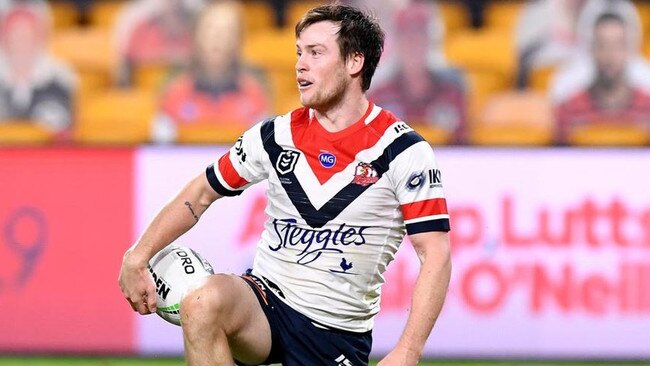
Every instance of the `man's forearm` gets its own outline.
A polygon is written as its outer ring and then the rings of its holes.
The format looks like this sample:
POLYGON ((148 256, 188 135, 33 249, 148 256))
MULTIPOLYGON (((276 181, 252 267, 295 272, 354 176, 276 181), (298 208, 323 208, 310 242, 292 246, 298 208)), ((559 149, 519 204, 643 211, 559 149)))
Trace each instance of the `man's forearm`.
POLYGON ((198 221, 200 217, 214 200, 217 195, 209 195, 205 194, 205 187, 201 180, 206 178, 199 176, 188 184, 177 196, 164 206, 149 225, 133 247, 129 251, 129 255, 133 256, 133 260, 142 262, 146 262, 156 253, 171 243, 194 226, 198 221))
POLYGON ((412 298, 411 309, 406 326, 397 346, 402 347, 419 358, 425 343, 435 323, 442 308, 447 291, 449 283, 451 271, 451 262, 449 256, 447 255, 442 258, 433 256, 428 257, 423 260, 413 293, 412 298))

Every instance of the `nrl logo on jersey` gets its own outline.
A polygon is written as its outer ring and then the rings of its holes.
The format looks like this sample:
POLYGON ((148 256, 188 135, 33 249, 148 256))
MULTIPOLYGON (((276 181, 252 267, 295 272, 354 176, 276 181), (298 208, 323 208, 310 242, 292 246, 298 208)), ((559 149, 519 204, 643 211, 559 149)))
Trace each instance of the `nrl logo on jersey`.
POLYGON ((293 171, 300 155, 300 152, 293 150, 283 150, 279 155, 275 165, 276 170, 280 175, 284 175, 289 173, 293 171))
POLYGON ((377 172, 371 164, 360 162, 355 169, 355 175, 352 183, 358 184, 364 186, 364 187, 374 183, 378 181, 379 177, 377 172))

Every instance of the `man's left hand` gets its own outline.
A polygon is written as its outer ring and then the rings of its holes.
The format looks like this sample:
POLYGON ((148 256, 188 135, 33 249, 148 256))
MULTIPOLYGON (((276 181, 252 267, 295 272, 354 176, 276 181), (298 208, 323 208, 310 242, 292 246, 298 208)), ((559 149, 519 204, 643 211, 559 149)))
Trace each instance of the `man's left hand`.
POLYGON ((417 366, 419 361, 419 355, 414 352, 408 350, 403 348, 396 348, 392 351, 377 364, 377 366, 417 366))

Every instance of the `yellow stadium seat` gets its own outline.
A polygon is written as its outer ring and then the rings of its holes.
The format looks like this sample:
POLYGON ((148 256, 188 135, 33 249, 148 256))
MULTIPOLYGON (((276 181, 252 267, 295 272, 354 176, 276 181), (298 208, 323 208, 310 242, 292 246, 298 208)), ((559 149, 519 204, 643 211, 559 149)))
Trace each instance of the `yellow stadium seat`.
POLYGON ((44 144, 53 140, 54 134, 50 131, 30 121, 24 121, 15 120, 11 121, 3 121, 0 125, 0 146, 15 145, 23 145, 44 144))
POLYGON ((650 143, 650 135, 648 131, 641 126, 631 123, 627 124, 611 123, 602 122, 573 128, 569 133, 567 139, 568 143, 572 145, 583 146, 642 146, 650 143))
POLYGON ((230 124, 224 121, 222 125, 217 126, 213 123, 204 123, 198 122, 190 125, 179 126, 177 132, 177 139, 178 143, 208 144, 220 143, 229 144, 233 143, 247 128, 246 126, 240 126, 236 124, 230 124))
POLYGON ((274 20, 275 18, 273 9, 269 3, 265 1, 258 1, 247 1, 243 2, 244 14, 244 27, 246 35, 262 32, 266 31, 274 27, 274 20))
POLYGON ((509 31, 514 31, 521 11, 525 2, 521 1, 492 1, 488 3, 485 12, 485 26, 492 28, 501 29, 509 31))
POLYGON ((531 92, 507 92, 491 98, 487 103, 479 120, 470 127, 470 142, 479 145, 547 145, 552 143, 554 134, 554 118, 551 103, 544 94, 531 92))
POLYGON ((454 1, 445 1, 443 2, 439 2, 439 7, 445 27, 445 34, 447 37, 459 31, 465 30, 470 27, 470 19, 467 11, 465 7, 462 3, 454 1))
POLYGON ((429 126, 417 125, 413 128, 428 142, 433 145, 446 145, 450 143, 453 137, 451 133, 447 130, 433 126, 429 126))
POLYGON ((505 79, 497 74, 490 72, 470 71, 465 73, 468 86, 468 117, 470 122, 474 121, 480 113, 484 106, 486 101, 492 96, 508 89, 508 84, 505 79))
POLYGON ((78 92, 83 94, 105 89, 110 86, 112 74, 116 64, 116 55, 112 40, 112 34, 110 30, 98 28, 71 28, 54 33, 50 42, 51 52, 57 57, 68 63, 77 73, 79 80, 78 92))
POLYGON ((77 23, 78 13, 76 8, 72 2, 64 1, 50 1, 49 4, 51 10, 53 21, 53 27, 55 31, 71 27, 74 27, 77 23))
POLYGON ((287 9, 286 26, 292 30, 294 29, 296 24, 300 21, 306 12, 311 9, 318 6, 329 3, 329 1, 300 0, 294 0, 289 2, 287 9))
POLYGON ((447 57, 451 64, 458 66, 468 71, 492 72, 498 74, 505 79, 508 85, 512 85, 514 75, 516 67, 516 53, 513 40, 513 34, 507 31, 496 29, 487 29, 489 30, 469 31, 462 31, 448 38, 445 45, 445 49, 447 57))
POLYGON ((244 46, 243 53, 243 57, 246 63, 258 67, 264 71, 268 79, 271 89, 273 100, 273 111, 278 114, 285 113, 294 107, 299 106, 295 67, 296 59, 295 38, 293 30, 288 28, 270 30, 264 33, 253 34, 247 37, 244 46))
POLYGON ((147 90, 132 89, 128 90, 120 89, 113 89, 102 93, 98 93, 79 102, 77 110, 77 122, 74 135, 77 142, 87 143, 133 144, 150 141, 151 124, 156 112, 157 99, 155 93, 147 90))
POLYGON ((529 78, 529 88, 535 91, 544 92, 548 91, 552 78, 555 74, 556 70, 556 65, 535 68, 531 70, 529 78))
POLYGON ((276 68, 280 67, 285 69, 292 68, 296 61, 295 35, 292 29, 284 29, 278 30, 274 29, 263 33, 253 34, 246 37, 243 49, 243 57, 246 62, 250 64, 257 65, 263 68, 276 68))
POLYGON ((133 71, 133 78, 135 86, 140 89, 159 90, 174 72, 174 68, 168 64, 161 64, 155 63, 153 64, 138 65, 133 71))
POLYGON ((647 45, 648 41, 648 36, 650 36, 650 4, 646 2, 635 1, 635 5, 637 9, 641 21, 641 25, 646 36, 644 40, 647 45))
POLYGON ((300 107, 299 93, 297 88, 296 75, 293 70, 286 70, 288 71, 270 69, 265 72, 271 88, 271 92, 273 99, 273 112, 277 114, 283 114, 293 109, 300 107))
POLYGON ((129 2, 126 0, 102 0, 100 1, 94 1, 91 6, 89 16, 90 24, 95 27, 106 29, 112 29, 121 10, 129 2))

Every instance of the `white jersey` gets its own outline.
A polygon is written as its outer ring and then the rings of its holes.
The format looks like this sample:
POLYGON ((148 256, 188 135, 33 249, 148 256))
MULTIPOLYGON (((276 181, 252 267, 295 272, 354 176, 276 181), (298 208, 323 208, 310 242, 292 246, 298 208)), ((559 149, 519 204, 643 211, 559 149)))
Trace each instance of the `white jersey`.
POLYGON ((206 171, 209 182, 216 192, 225 196, 238 195, 248 186, 264 179, 268 180, 266 213, 269 217, 258 245, 252 273, 270 282, 285 303, 318 323, 335 328, 355 332, 364 332, 373 328, 373 316, 379 311, 383 274, 396 252, 406 232, 449 231, 449 220, 438 168, 430 145, 406 124, 387 111, 371 104, 366 114, 356 123, 340 132, 328 132, 319 123, 310 109, 302 108, 285 115, 261 122, 243 134, 232 148, 206 171))

